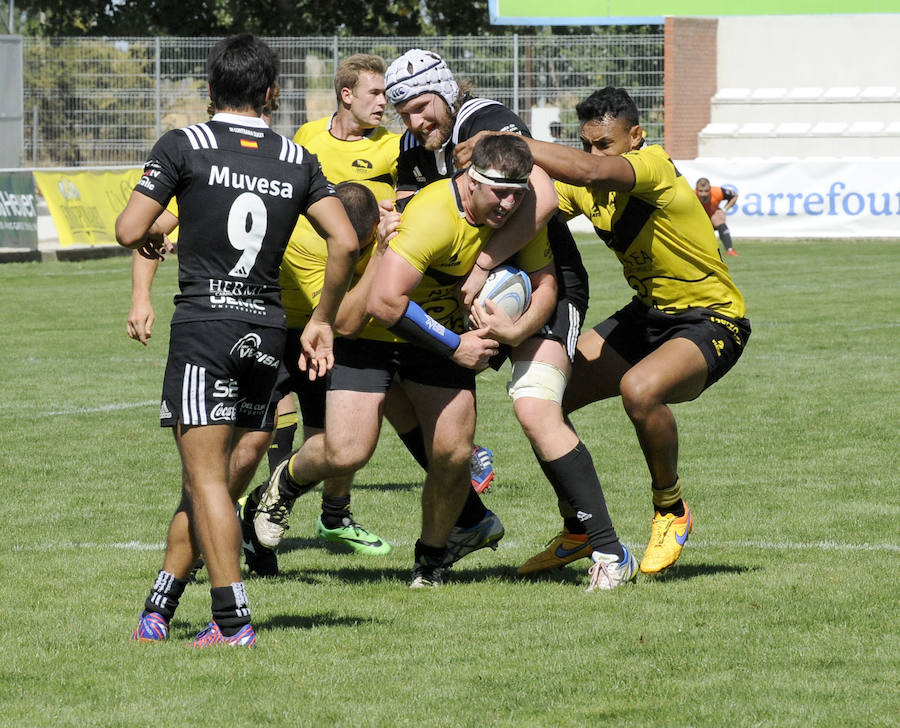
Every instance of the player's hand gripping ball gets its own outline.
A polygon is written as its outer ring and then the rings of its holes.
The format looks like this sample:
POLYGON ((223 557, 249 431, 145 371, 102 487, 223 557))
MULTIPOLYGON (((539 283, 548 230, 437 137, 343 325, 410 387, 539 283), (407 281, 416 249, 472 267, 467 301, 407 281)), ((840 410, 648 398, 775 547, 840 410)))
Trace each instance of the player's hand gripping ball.
POLYGON ((491 300, 500 308, 514 321, 518 319, 528 307, 531 297, 531 281, 526 273, 512 266, 506 265, 500 265, 491 271, 476 298, 474 304, 484 306, 484 300, 491 300))

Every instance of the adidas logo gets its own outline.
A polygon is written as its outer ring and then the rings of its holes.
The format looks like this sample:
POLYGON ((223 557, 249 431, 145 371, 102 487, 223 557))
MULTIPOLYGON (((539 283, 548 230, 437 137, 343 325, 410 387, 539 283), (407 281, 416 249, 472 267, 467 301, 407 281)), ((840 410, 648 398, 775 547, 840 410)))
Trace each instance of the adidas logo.
POLYGON ((165 400, 162 400, 160 408, 160 416, 159 414, 161 420, 168 419, 172 417, 172 415, 169 409, 165 400))
POLYGON ((592 513, 587 513, 579 510, 576 512, 576 516, 581 523, 592 518, 592 513))

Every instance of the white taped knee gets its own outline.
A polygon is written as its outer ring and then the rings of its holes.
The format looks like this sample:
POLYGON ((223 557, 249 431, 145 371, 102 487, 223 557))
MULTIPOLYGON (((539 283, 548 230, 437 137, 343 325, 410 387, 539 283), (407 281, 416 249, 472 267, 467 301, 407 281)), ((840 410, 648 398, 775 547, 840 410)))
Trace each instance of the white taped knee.
POLYGON ((537 361, 518 361, 513 364, 511 381, 507 383, 508 394, 514 401, 520 398, 525 397, 554 401, 561 405, 567 382, 566 375, 557 367, 551 364, 537 361))

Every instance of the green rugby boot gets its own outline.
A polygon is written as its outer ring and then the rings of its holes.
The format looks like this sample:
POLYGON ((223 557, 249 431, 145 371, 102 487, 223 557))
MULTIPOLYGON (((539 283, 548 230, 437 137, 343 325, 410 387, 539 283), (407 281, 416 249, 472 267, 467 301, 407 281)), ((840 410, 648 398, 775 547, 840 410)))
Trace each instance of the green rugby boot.
POLYGON ((344 517, 342 525, 333 529, 329 529, 324 526, 321 516, 317 519, 316 528, 318 536, 326 541, 344 546, 356 552, 368 555, 381 555, 388 554, 391 550, 391 545, 353 520, 352 515, 344 517))

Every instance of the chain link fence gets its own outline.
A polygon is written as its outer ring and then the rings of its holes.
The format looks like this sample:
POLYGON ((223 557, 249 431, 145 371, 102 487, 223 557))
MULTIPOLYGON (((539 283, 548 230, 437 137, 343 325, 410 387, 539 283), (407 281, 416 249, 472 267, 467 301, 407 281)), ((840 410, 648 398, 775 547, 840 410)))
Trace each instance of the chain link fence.
MULTIPOLYGON (((375 53, 390 61, 411 47, 422 47, 443 54, 458 80, 471 80, 475 94, 500 101, 521 115, 537 134, 553 120, 562 124, 557 140, 577 144, 578 125, 574 113, 575 104, 597 88, 608 85, 626 87, 636 100, 650 143, 663 139, 663 32, 613 35, 565 36, 281 38, 266 39, 281 57, 279 110, 275 114, 273 127, 289 137, 304 122, 332 113, 336 103, 331 79, 340 59, 357 52, 375 53)), ((22 157, 26 166, 74 166, 140 164, 157 138, 165 131, 208 119, 205 62, 215 38, 28 38, 24 39, 24 148, 22 157)), ((395 131, 400 129, 399 119, 388 117, 386 124, 395 131)))

